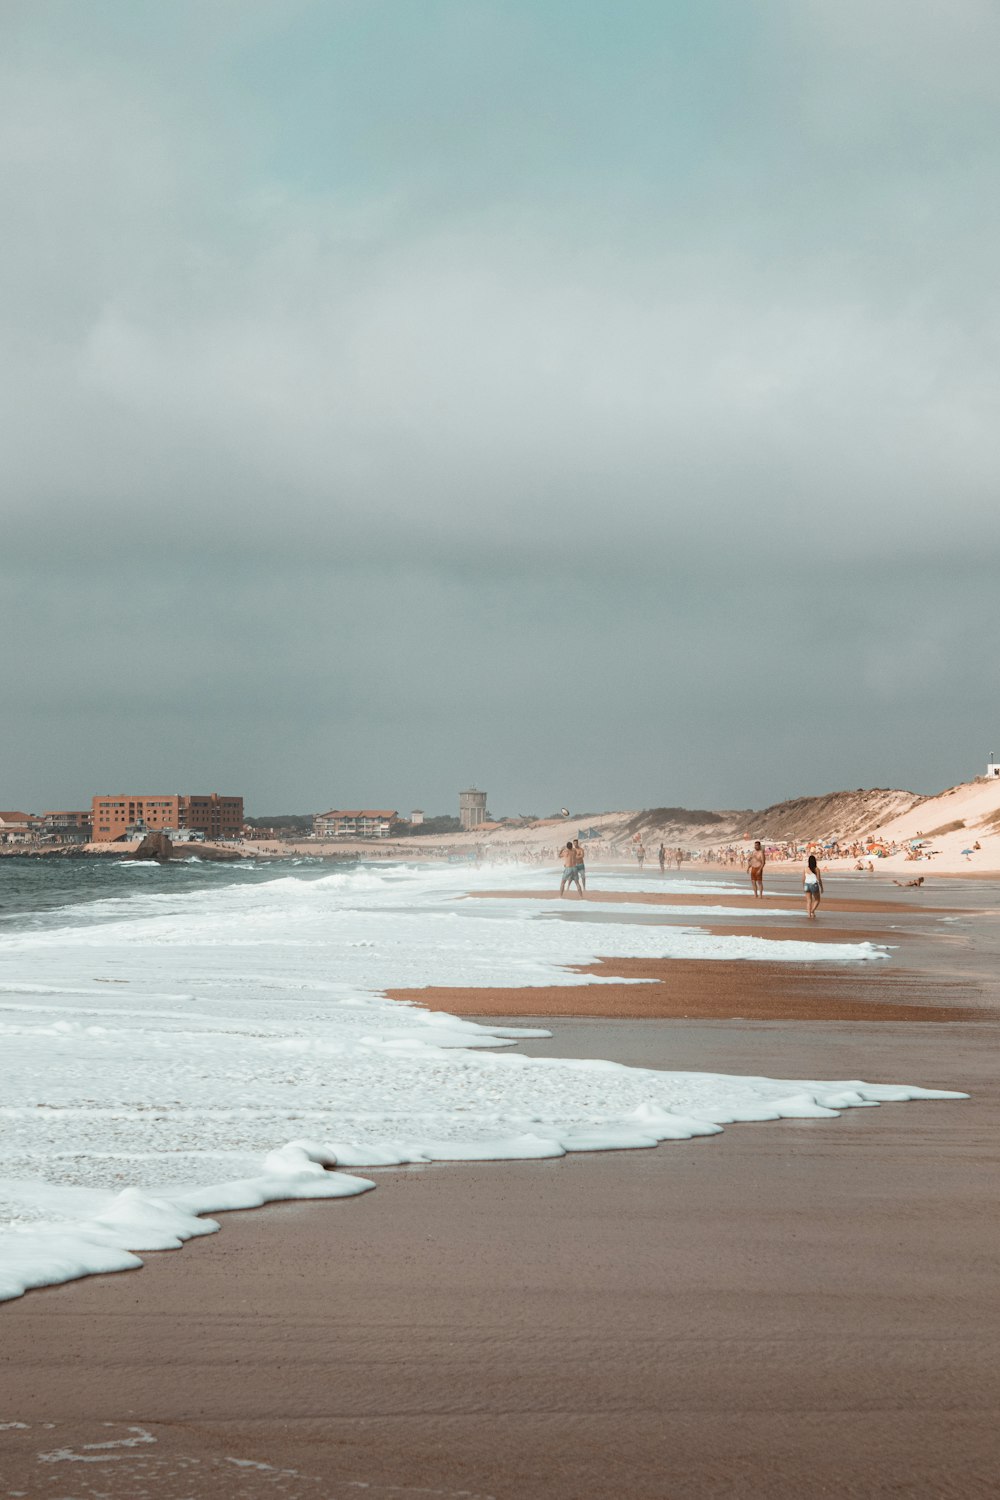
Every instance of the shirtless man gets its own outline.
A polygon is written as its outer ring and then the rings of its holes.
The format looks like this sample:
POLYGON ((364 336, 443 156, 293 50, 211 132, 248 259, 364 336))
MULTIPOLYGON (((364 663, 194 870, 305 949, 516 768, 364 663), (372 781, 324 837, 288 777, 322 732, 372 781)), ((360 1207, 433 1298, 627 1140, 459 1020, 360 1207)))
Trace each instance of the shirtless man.
POLYGON ((573 845, 576 857, 576 863, 575 867, 579 878, 579 884, 582 889, 582 893, 586 891, 586 881, 585 854, 580 842, 579 836, 573 841, 573 845))
POLYGON ((664 845, 662 842, 658 851, 658 856, 659 868, 662 875, 665 872, 666 856, 666 850, 664 845))
POLYGON ((582 892, 580 886, 580 877, 577 867, 577 855, 572 842, 568 842, 560 852, 563 870, 559 893, 560 897, 564 896, 567 885, 576 884, 578 896, 582 897, 582 892))
POLYGON ((762 847, 761 842, 756 840, 750 855, 747 868, 752 884, 753 896, 763 898, 763 878, 766 861, 766 853, 762 847))

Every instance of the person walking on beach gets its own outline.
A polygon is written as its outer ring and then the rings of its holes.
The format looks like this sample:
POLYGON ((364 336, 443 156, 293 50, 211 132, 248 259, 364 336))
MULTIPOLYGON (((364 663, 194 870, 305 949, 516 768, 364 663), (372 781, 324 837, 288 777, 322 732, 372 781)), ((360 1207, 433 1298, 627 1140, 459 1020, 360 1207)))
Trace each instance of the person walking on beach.
POLYGON ((578 837, 573 840, 573 845, 576 857, 576 869, 581 889, 585 894, 586 888, 585 854, 579 838, 578 837))
POLYGON ((807 918, 814 919, 823 891, 822 881, 815 854, 809 854, 803 877, 804 889, 806 898, 807 918))
POLYGON ((666 853, 665 846, 661 843, 658 852, 658 861, 661 874, 665 873, 666 853))
POLYGON ((640 872, 643 867, 646 853, 645 848, 641 842, 636 846, 636 856, 640 872))
POLYGON ((582 899, 582 892, 580 884, 580 876, 577 867, 577 858, 573 843, 568 841, 561 853, 561 858, 563 866, 563 872, 559 894, 561 898, 565 893, 566 887, 570 884, 575 884, 579 895, 582 899))
POLYGON ((766 853, 762 847, 760 840, 756 840, 750 855, 747 868, 751 880, 753 896, 763 898, 763 877, 766 860, 766 853))

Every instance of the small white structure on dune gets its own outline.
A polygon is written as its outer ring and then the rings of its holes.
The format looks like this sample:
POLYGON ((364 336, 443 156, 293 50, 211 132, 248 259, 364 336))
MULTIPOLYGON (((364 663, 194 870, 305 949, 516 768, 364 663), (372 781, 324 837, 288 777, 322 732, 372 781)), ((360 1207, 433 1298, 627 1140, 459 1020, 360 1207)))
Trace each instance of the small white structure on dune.
POLYGON ((996 762, 993 751, 991 751, 986 770, 986 778, 990 780, 1000 778, 1000 763, 996 762))

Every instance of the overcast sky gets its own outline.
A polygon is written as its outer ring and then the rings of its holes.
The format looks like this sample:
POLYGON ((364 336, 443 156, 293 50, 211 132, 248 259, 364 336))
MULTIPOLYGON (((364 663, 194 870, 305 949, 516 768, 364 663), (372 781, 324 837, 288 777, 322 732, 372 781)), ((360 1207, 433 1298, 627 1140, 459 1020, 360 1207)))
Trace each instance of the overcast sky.
POLYGON ((934 790, 980 772, 1000 739, 997 666, 1000 541, 1000 9, 990 0, 174 0, 5 0, 0 10, 0 400, 2 407, 0 806, 40 811, 115 790, 243 793, 250 813, 363 805, 455 811, 460 787, 485 787, 494 814, 680 804, 733 808, 861 784, 934 790))

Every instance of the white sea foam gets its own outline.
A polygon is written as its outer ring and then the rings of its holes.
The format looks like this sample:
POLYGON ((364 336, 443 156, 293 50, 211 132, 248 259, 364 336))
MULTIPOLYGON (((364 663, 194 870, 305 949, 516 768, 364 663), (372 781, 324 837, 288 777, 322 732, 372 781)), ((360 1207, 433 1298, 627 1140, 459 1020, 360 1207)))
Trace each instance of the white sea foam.
MULTIPOLYGON (((907 1088, 657 1072, 604 1062, 557 1060, 496 1051, 535 1031, 489 1028, 385 999, 383 988, 553 985, 603 982, 566 969, 601 955, 865 963, 884 955, 870 944, 815 945, 712 936, 695 927, 559 920, 565 901, 461 899, 468 887, 521 889, 552 880, 517 868, 504 872, 433 867, 346 871, 221 884, 187 894, 144 888, 141 867, 120 895, 66 910, 62 925, 0 936, 0 1220, 0 1298, 80 1275, 137 1266, 137 1251, 172 1247, 218 1227, 203 1216, 285 1197, 336 1197, 362 1192, 373 1184, 342 1169, 425 1161, 549 1157, 573 1151, 633 1148, 709 1134, 732 1121, 827 1116, 844 1108, 912 1098, 960 1097, 907 1088)), ((678 884, 657 877, 656 891, 678 890, 678 884)))

